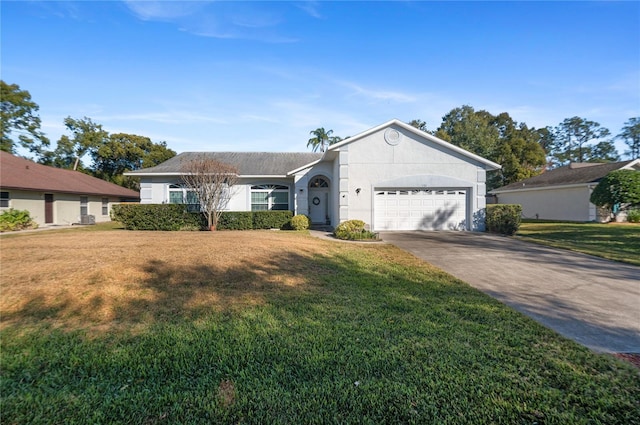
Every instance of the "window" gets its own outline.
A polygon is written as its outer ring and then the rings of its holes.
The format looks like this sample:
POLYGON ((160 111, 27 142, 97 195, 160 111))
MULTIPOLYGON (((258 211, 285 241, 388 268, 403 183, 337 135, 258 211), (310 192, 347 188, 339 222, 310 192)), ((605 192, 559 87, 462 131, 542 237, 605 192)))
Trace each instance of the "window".
POLYGON ((80 214, 81 216, 88 215, 88 197, 86 196, 81 196, 80 199, 80 214))
POLYGON ((251 187, 251 210, 254 211, 279 210, 289 210, 289 189, 287 186, 279 185, 258 185, 251 187))
POLYGON ((109 203, 109 199, 107 198, 102 198, 102 214, 103 216, 107 216, 109 213, 109 209, 108 207, 109 203))
POLYGON ((321 187, 326 188, 329 186, 327 181, 323 178, 321 177, 317 177, 313 179, 312 179, 309 185, 309 187, 313 188, 317 188, 321 187))
POLYGON ((9 203, 10 199, 9 192, 2 191, 1 193, 0 191, 0 208, 9 208, 9 203))
POLYGON ((194 212, 200 210, 200 206, 198 200, 197 194, 194 192, 189 190, 181 185, 175 184, 169 185, 169 204, 186 204, 188 211, 194 212))

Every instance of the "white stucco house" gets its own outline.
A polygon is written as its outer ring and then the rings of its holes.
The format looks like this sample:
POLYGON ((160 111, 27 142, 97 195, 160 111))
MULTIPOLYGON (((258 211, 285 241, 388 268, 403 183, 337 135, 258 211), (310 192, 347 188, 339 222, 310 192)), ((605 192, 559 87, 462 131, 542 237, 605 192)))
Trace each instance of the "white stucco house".
POLYGON ((110 221, 110 212, 113 205, 122 202, 138 202, 140 196, 137 192, 77 171, 61 169, 43 165, 5 152, 0 152, 0 212, 10 209, 29 211, 31 218, 40 226, 87 224, 110 221))
POLYGON ((591 193, 601 179, 605 177, 611 171, 623 169, 640 170, 640 159, 611 163, 575 163, 547 171, 542 174, 492 190, 490 194, 495 196, 497 204, 520 204, 522 208, 522 217, 527 218, 586 222, 593 221, 608 221, 610 217, 608 212, 603 211, 590 202, 591 193))
POLYGON ((324 153, 215 152, 203 153, 183 153, 157 166, 126 173, 141 178, 141 203, 188 203, 190 196, 181 184, 180 171, 183 163, 196 155, 205 154, 214 159, 233 165, 238 169, 239 183, 233 190, 233 196, 228 206, 230 211, 290 210, 297 214, 308 214, 313 223, 334 226, 349 219, 361 219, 374 231, 396 230, 484 230, 485 194, 486 171, 500 169, 499 165, 446 142, 398 120, 392 120, 330 146, 324 153))

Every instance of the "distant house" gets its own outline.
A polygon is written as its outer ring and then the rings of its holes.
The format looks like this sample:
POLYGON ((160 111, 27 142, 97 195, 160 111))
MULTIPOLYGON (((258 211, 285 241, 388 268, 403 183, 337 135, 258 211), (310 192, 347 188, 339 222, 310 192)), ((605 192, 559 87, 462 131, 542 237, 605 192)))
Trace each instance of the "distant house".
POLYGON ((486 171, 500 169, 499 165, 428 134, 398 120, 392 120, 330 146, 324 153, 252 152, 185 152, 155 167, 130 172, 125 175, 139 177, 141 182, 141 203, 157 204, 166 203, 190 203, 194 198, 182 184, 181 175, 184 164, 191 159, 203 155, 238 168, 239 180, 227 209, 237 211, 286 210, 309 215, 313 223, 334 226, 346 220, 357 219, 364 221, 375 231, 390 230, 484 230, 484 223, 486 171))
POLYGON ((521 204, 523 209, 523 217, 530 218, 587 222, 588 221, 608 221, 610 217, 590 202, 591 193, 600 180, 612 171, 622 169, 640 170, 640 159, 611 163, 574 163, 548 171, 540 175, 501 187, 491 191, 490 194, 495 196, 498 204, 521 204))
POLYGON ((114 203, 139 201, 139 193, 77 171, 65 170, 39 164, 4 152, 0 152, 0 211, 11 208, 29 211, 32 218, 40 225, 58 225, 110 221, 110 208, 114 203))

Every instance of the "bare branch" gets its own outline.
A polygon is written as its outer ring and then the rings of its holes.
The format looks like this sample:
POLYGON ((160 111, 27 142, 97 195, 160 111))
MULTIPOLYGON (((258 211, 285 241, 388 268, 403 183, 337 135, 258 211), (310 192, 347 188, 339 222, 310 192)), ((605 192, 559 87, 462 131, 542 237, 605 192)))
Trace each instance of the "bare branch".
POLYGON ((206 216, 209 228, 216 228, 221 214, 226 208, 233 194, 234 188, 238 181, 238 172, 237 168, 231 165, 209 158, 202 154, 193 159, 184 162, 181 167, 182 180, 187 189, 195 193, 198 199, 202 213, 206 216))

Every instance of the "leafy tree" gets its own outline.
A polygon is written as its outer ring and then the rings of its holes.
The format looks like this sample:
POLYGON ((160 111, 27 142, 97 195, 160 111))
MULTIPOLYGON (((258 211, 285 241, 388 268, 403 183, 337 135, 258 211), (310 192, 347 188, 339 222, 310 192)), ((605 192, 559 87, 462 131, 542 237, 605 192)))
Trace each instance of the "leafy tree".
POLYGON ((613 171, 607 174, 598 184, 593 191, 590 197, 590 202, 596 205, 607 209, 616 213, 630 208, 636 205, 640 204, 640 171, 625 169, 613 171))
POLYGON ((94 175, 103 179, 136 190, 140 189, 138 179, 122 176, 124 172, 155 166, 176 155, 175 151, 167 148, 166 142, 154 143, 147 137, 122 133, 108 135, 108 139, 91 152, 94 175))
MULTIPOLYGON (((41 157, 40 162, 46 165, 53 166, 57 168, 70 169, 74 167, 76 160, 76 154, 74 148, 74 144, 67 135, 62 135, 58 142, 55 150, 51 151, 44 151, 41 157)), ((83 172, 87 172, 81 163, 80 163, 76 169, 83 172)))
POLYGON ((502 169, 488 174, 487 186, 489 190, 539 174, 545 165, 545 153, 540 143, 545 134, 544 129, 529 128, 523 123, 517 123, 506 112, 495 116, 486 111, 475 111, 471 106, 465 105, 451 111, 443 117, 443 122, 436 132, 436 136, 453 144, 502 165, 502 169))
POLYGON ((200 209, 207 219, 209 229, 216 230, 218 222, 222 213, 227 206, 232 196, 233 187, 237 184, 238 178, 238 172, 237 168, 231 165, 209 158, 205 155, 200 155, 195 158, 184 163, 181 170, 183 183, 190 191, 196 194, 200 205, 200 209))
POLYGON ((39 106, 31 100, 31 96, 29 92, 25 90, 21 90, 19 86, 15 84, 8 84, 4 81, 0 79, 0 130, 1 134, 0 143, 0 150, 15 154, 16 145, 26 148, 40 156, 44 147, 49 145, 49 141, 40 130, 41 121, 37 113, 39 106), (17 142, 12 137, 13 132, 17 133, 17 142))
POLYGON ((419 119, 415 119, 411 121, 408 124, 420 130, 430 134, 434 133, 428 130, 426 122, 419 119))
POLYGON ((323 127, 315 129, 309 133, 315 136, 308 140, 307 147, 311 146, 313 151, 315 152, 319 149, 322 153, 325 151, 327 146, 337 143, 343 139, 338 136, 330 136, 333 134, 333 130, 326 131, 323 127))
POLYGON ((611 149, 613 145, 609 142, 611 146, 601 145, 596 149, 588 143, 599 141, 610 135, 609 129, 601 127, 599 123, 575 116, 571 118, 567 118, 554 129, 553 136, 554 142, 550 151, 551 160, 552 164, 558 166, 573 162, 606 162, 609 158, 616 157, 615 148, 611 149), (606 157, 600 157, 603 153, 606 157))
POLYGON ((443 117, 443 120, 435 135, 440 138, 462 148, 485 158, 490 159, 495 158, 499 137, 498 129, 494 126, 492 122, 495 117, 486 111, 475 111, 474 108, 468 105, 461 106, 463 107, 453 109, 443 117))
POLYGON ((619 161, 620 158, 613 142, 609 140, 599 142, 594 145, 586 147, 586 162, 599 163, 614 162, 619 161))
POLYGON ((615 137, 622 139, 629 148, 629 150, 624 153, 632 159, 640 158, 640 117, 635 117, 630 119, 624 124, 626 125, 622 128, 622 132, 615 137))
POLYGON ((64 121, 66 128, 71 133, 71 137, 63 135, 59 141, 56 149, 52 153, 48 154, 46 160, 55 166, 63 166, 60 168, 71 168, 74 170, 85 168, 81 161, 84 156, 88 154, 94 154, 97 149, 108 141, 108 132, 104 130, 100 124, 94 123, 90 118, 74 119, 68 116, 64 121), (71 158, 73 158, 73 166, 69 167, 71 158))

